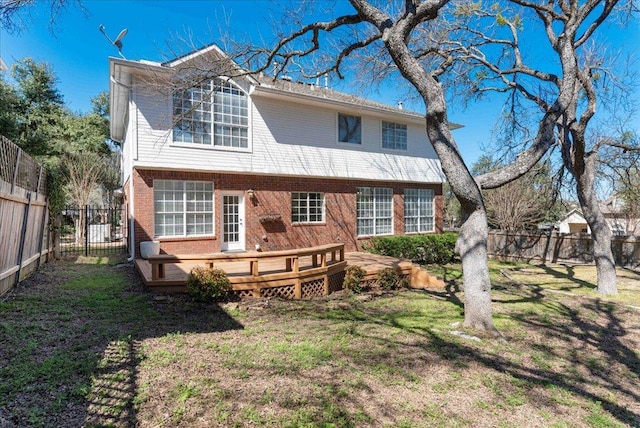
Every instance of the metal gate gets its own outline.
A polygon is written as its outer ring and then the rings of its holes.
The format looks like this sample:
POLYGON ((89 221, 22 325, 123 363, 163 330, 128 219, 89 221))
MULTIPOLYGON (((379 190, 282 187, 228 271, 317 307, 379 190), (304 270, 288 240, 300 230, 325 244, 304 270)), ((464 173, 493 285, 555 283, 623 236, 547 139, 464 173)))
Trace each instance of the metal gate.
POLYGON ((62 220, 60 238, 61 255, 78 255, 93 256, 125 253, 127 249, 127 224, 126 207, 108 208, 87 206, 81 207, 67 207, 62 212, 62 220))

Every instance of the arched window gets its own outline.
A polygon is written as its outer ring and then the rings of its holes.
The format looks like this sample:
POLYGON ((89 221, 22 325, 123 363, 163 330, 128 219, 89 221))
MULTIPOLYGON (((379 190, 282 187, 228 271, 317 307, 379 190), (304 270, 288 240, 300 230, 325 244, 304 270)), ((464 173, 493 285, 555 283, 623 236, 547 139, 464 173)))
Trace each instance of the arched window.
POLYGON ((217 147, 247 149, 248 145, 248 97, 246 93, 229 81, 217 78, 213 80, 207 81, 187 89, 176 90, 173 94, 173 114, 174 118, 173 137, 173 142, 207 145, 217 147))

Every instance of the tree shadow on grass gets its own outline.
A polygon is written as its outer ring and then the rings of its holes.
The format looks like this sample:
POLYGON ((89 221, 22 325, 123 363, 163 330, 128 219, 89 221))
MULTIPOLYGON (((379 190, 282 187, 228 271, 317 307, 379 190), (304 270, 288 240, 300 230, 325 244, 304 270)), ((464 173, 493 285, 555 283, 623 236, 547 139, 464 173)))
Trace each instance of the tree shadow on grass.
MULTIPOLYGON (((388 306, 368 307, 364 303, 351 311, 333 311, 329 313, 331 319, 352 323, 351 335, 370 343, 387 343, 389 349, 394 349, 392 358, 397 362, 403 358, 410 358, 418 352, 434 352, 443 360, 453 362, 459 367, 469 367, 474 363, 492 371, 498 376, 506 374, 530 386, 524 389, 529 401, 562 414, 567 411, 562 404, 549 398, 548 390, 554 388, 587 399, 595 406, 599 406, 618 422, 631 426, 640 426, 640 413, 630 409, 627 403, 640 403, 640 392, 637 387, 637 380, 640 376, 640 360, 632 345, 634 339, 623 339, 632 332, 625 327, 621 317, 627 310, 602 301, 589 302, 573 301, 566 303, 556 301, 548 304, 539 314, 514 312, 510 315, 527 334, 542 335, 543 339, 531 343, 527 337, 509 339, 520 349, 525 349, 525 356, 539 354, 544 356, 539 363, 529 360, 517 351, 511 356, 502 347, 491 340, 478 344, 460 339, 426 323, 420 326, 407 326, 407 310, 392 312, 388 306), (423 337, 424 341, 408 343, 399 339, 397 334, 385 336, 377 333, 385 329, 381 327, 391 327, 423 337), (548 322, 547 313, 554 310, 554 322, 548 322)), ((434 324, 440 322, 437 314, 433 314, 434 324)), ((415 317, 424 317, 424 313, 415 312, 415 317)))
POLYGON ((446 266, 441 266, 442 270, 442 280, 446 286, 442 291, 435 289, 425 289, 424 292, 436 298, 447 300, 460 308, 464 308, 464 303, 458 296, 461 290, 460 285, 461 281, 461 276, 458 274, 459 270, 454 269, 450 269, 446 266))
POLYGON ((0 302, 1 323, 0 336, 0 377, 10 381, 0 384, 0 426, 82 426, 136 426, 135 401, 139 393, 138 372, 141 362, 139 344, 146 339, 175 334, 224 332, 228 330, 243 329, 242 325, 216 304, 197 304, 186 298, 159 299, 145 290, 141 281, 131 265, 82 264, 67 261, 48 264, 12 292, 4 302, 0 302))
POLYGON ((563 264, 559 265, 567 269, 567 273, 563 272, 559 269, 554 268, 547 265, 539 265, 538 267, 543 270, 547 274, 553 276, 554 278, 566 280, 573 284, 573 285, 561 287, 560 290, 571 291, 577 289, 583 288, 591 290, 596 289, 597 285, 593 283, 580 279, 575 276, 575 266, 563 264))

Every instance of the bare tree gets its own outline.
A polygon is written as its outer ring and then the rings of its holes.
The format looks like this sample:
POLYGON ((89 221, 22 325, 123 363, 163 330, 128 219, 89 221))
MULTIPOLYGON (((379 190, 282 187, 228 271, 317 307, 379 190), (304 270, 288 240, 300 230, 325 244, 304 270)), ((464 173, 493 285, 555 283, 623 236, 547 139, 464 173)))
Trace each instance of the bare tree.
MULTIPOLYGON (((449 183, 461 206, 462 221, 457 246, 462 260, 465 295, 465 326, 497 333, 491 317, 491 286, 487 263, 487 213, 481 189, 495 189, 523 176, 559 141, 557 129, 574 105, 581 85, 578 50, 611 13, 610 2, 603 0, 587 0, 582 6, 561 4, 562 13, 572 13, 574 6, 579 10, 568 19, 555 19, 554 4, 542 5, 539 16, 545 29, 543 33, 554 55, 553 68, 556 73, 541 71, 525 63, 520 38, 521 19, 517 13, 508 19, 496 8, 483 11, 479 3, 440 0, 384 2, 349 0, 354 12, 305 25, 300 18, 288 21, 288 28, 297 23, 299 28, 288 34, 282 34, 271 48, 242 47, 232 55, 245 69, 227 69, 226 76, 269 71, 274 65, 276 76, 295 67, 305 77, 317 78, 332 73, 342 78, 348 63, 354 59, 361 69, 377 79, 392 78, 396 83, 409 82, 426 106, 425 123, 426 133, 438 156, 449 183), (447 81, 468 77, 474 70, 481 84, 471 87, 478 93, 491 90, 518 93, 535 107, 535 128, 525 139, 512 143, 510 159, 501 168, 476 177, 472 176, 451 133, 447 116, 447 81), (547 11, 553 12, 550 26, 542 17, 547 11), (550 87, 540 90, 541 82, 550 87)), ((177 86, 194 83, 194 77, 204 80, 216 74, 209 64, 178 71, 177 86)), ((519 0, 510 3, 519 10, 533 10, 535 5, 519 0)))
POLYGON ((556 220, 553 209, 557 206, 558 196, 557 182, 551 173, 550 163, 545 162, 537 165, 525 175, 499 188, 483 191, 487 210, 489 226, 511 232, 515 231, 536 230, 538 225, 546 221, 556 220))
MULTIPOLYGON (((92 197, 106 173, 110 171, 111 156, 104 156, 91 152, 84 153, 68 153, 62 159, 62 165, 66 181, 66 190, 69 196, 69 200, 80 209, 85 208, 89 203, 92 197)), ((85 225, 84 222, 85 216, 80 215, 75 219, 76 225, 76 244, 83 241, 84 236, 85 225)))
MULTIPOLYGON (((36 0, 0 0, 0 24, 8 31, 20 31, 24 26, 23 18, 30 13, 30 9, 38 3, 36 0)), ((50 0, 50 25, 53 25, 59 14, 71 5, 84 11, 82 0, 50 0)))
MULTIPOLYGON (((461 156, 449 127, 445 89, 440 82, 441 78, 453 70, 464 46, 458 43, 449 43, 455 32, 448 27, 460 14, 459 8, 454 7, 446 0, 392 2, 383 10, 364 0, 349 0, 356 13, 337 17, 328 21, 309 24, 282 38, 271 50, 249 52, 249 59, 261 64, 257 71, 265 70, 275 62, 279 63, 282 70, 296 60, 298 65, 305 59, 324 49, 324 59, 331 59, 320 68, 316 62, 316 71, 308 76, 320 76, 331 71, 342 77, 342 66, 349 56, 359 51, 367 51, 381 58, 377 63, 384 63, 411 83, 426 105, 426 133, 438 155, 452 190, 461 204, 463 220, 456 246, 462 260, 465 295, 465 326, 497 333, 491 318, 491 289, 487 261, 487 216, 481 188, 497 188, 525 174, 548 150, 555 142, 554 128, 566 108, 570 106, 578 78, 571 75, 559 82, 560 91, 556 93, 552 103, 540 103, 542 113, 537 132, 528 146, 523 148, 512 162, 497 170, 475 178, 470 173, 461 156)), ((572 39, 562 38, 554 42, 554 50, 570 58, 572 39)), ((527 73, 524 69, 513 73, 527 73)))
MULTIPOLYGON (((588 145, 588 130, 596 112, 597 97, 596 83, 603 71, 603 59, 598 55, 592 41, 595 31, 619 8, 626 7, 625 11, 633 11, 633 3, 610 0, 561 1, 553 2, 531 2, 527 0, 509 0, 510 8, 501 6, 484 8, 473 3, 468 12, 471 31, 475 40, 473 44, 458 43, 457 51, 461 59, 473 69, 482 71, 470 85, 476 92, 495 91, 513 93, 511 121, 514 129, 522 129, 517 102, 530 101, 544 112, 550 112, 557 108, 558 97, 563 98, 561 115, 557 116, 556 128, 564 166, 575 179, 577 195, 584 215, 591 228, 598 279, 598 292, 612 294, 617 293, 615 267, 610 245, 611 232, 599 207, 595 189, 598 151, 606 145, 629 149, 633 147, 608 139, 599 139, 594 145, 588 145), (541 28, 554 59, 541 64, 527 60, 520 37, 520 27, 537 25, 541 28), (497 35, 475 30, 480 22, 493 23, 506 30, 497 35), (501 51, 500 61, 495 62, 487 53, 492 49, 501 51)), ((484 186, 483 176, 478 181, 484 186)))
MULTIPOLYGON (((602 176, 606 179, 613 191, 610 199, 615 202, 617 214, 623 216, 625 225, 624 234, 637 235, 640 229, 640 153, 636 150, 620 150, 615 147, 607 146, 599 155, 600 165, 599 169, 602 176)), ((631 132, 623 132, 620 139, 625 145, 638 146, 638 136, 631 132)))

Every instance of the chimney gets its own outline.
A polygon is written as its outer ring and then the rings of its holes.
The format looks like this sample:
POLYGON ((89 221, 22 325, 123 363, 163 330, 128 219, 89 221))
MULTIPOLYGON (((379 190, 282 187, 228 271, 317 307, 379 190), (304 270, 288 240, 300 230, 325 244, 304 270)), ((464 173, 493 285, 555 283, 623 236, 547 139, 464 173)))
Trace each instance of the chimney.
POLYGON ((403 103, 402 101, 398 101, 397 104, 397 108, 401 110, 403 109, 403 103))

